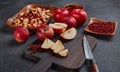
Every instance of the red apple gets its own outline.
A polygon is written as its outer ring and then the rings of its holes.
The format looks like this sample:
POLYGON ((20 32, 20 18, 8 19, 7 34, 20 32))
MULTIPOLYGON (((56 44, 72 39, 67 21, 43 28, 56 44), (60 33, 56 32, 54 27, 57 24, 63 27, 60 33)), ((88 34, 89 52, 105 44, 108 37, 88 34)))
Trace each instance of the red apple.
POLYGON ((53 29, 55 33, 56 34, 60 34, 66 30, 67 28, 67 24, 63 23, 52 23, 54 24, 49 24, 49 27, 50 25, 53 29))
POLYGON ((22 26, 18 26, 20 27, 16 27, 14 31, 14 36, 15 40, 19 42, 23 42, 27 40, 29 38, 30 34, 28 29, 22 26))
POLYGON ((56 22, 60 22, 60 20, 64 18, 65 17, 66 17, 70 15, 70 13, 67 9, 63 8, 60 8, 54 11, 56 12, 53 13, 53 17, 55 21, 56 22))
POLYGON ((68 25, 68 28, 75 27, 76 27, 76 19, 74 17, 70 16, 64 18, 59 22, 62 22, 68 25))
POLYGON ((43 41, 47 38, 51 39, 52 37, 53 39, 54 33, 54 32, 52 28, 53 27, 51 27, 47 25, 44 24, 40 26, 36 31, 36 35, 39 40, 43 41))
POLYGON ((87 18, 87 14, 84 9, 74 9, 73 11, 72 9, 71 16, 73 16, 76 20, 77 22, 77 26, 79 26, 83 25, 87 18))

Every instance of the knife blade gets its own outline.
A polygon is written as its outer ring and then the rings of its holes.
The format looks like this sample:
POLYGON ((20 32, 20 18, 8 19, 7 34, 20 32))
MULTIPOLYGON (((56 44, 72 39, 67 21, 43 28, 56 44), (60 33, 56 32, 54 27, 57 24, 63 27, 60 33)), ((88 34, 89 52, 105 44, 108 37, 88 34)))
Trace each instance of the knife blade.
POLYGON ((86 59, 86 61, 87 59, 90 65, 91 72, 100 72, 97 65, 93 55, 88 41, 85 35, 83 38, 83 43, 84 51, 86 59))

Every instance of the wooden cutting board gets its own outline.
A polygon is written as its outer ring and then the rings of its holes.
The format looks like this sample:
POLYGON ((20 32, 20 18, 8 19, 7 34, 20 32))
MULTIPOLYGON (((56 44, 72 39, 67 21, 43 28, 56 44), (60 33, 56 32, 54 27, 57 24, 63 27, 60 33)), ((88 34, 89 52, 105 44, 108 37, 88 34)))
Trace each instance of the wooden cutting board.
MULTIPOLYGON (((38 52, 34 54, 30 53, 32 52, 28 50, 26 50, 24 56, 29 59, 31 59, 35 61, 37 61, 39 62, 35 65, 37 66, 34 66, 32 70, 28 72, 45 72, 53 65, 55 65, 55 67, 61 68, 59 69, 63 71, 61 72, 67 72, 67 71, 79 69, 85 61, 85 57, 83 49, 82 41, 83 35, 76 35, 78 36, 74 39, 69 41, 64 41, 62 40, 63 43, 66 49, 67 48, 69 51, 69 53, 67 57, 65 58, 63 58, 59 56, 52 54, 48 51, 42 52, 38 52)), ((97 42, 96 39, 90 36, 87 36, 87 38, 89 42, 92 49, 95 47, 97 42)), ((57 38, 56 38, 54 39, 52 40, 55 41, 56 41, 57 38)), ((33 42, 36 43, 37 43, 37 41, 33 42)))

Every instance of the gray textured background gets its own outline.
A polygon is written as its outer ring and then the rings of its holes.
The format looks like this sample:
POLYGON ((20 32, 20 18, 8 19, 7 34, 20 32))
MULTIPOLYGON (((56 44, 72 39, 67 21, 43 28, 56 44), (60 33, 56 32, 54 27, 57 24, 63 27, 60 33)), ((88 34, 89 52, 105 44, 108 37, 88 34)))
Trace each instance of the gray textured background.
MULTIPOLYGON (((49 5, 53 5, 57 6, 62 7, 66 4, 71 3, 78 3, 84 5, 89 17, 95 17, 107 20, 113 20, 118 22, 119 24, 120 20, 120 0, 0 0, 0 72, 28 72, 36 63, 33 62, 26 59, 22 56, 26 47, 30 44, 35 40, 36 40, 36 36, 32 35, 29 40, 24 43, 18 43, 14 40, 13 35, 13 29, 10 28, 5 25, 5 23, 6 19, 10 17, 20 10, 23 7, 28 4, 33 3, 49 5)), ((98 42, 96 48, 93 52, 100 70, 102 71, 100 72, 119 72, 120 64, 120 26, 118 23, 117 30, 115 36, 111 37, 100 36, 96 35, 91 35, 98 39, 98 42)), ((81 67, 80 72, 89 72, 86 64, 85 64, 81 67)), ((87 21, 81 28, 79 33, 82 34, 83 32, 84 27, 87 25, 87 21)), ((56 71, 52 69, 50 69, 49 72, 58 72, 58 70, 56 71)))

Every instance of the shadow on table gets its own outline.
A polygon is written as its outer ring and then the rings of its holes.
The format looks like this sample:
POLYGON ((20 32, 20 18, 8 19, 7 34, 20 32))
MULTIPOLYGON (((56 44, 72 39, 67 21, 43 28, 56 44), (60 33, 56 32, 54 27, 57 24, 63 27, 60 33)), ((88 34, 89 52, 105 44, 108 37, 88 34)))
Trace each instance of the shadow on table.
POLYGON ((107 41, 111 41, 113 38, 113 36, 106 36, 102 35, 92 34, 87 32, 83 32, 83 34, 92 36, 98 39, 104 40, 107 41))
POLYGON ((4 25, 4 26, 0 28, 0 32, 7 34, 13 34, 13 28, 7 27, 9 26, 4 25))
POLYGON ((11 39, 9 42, 9 45, 12 47, 20 46, 25 42, 21 43, 17 42, 15 39, 11 39))

